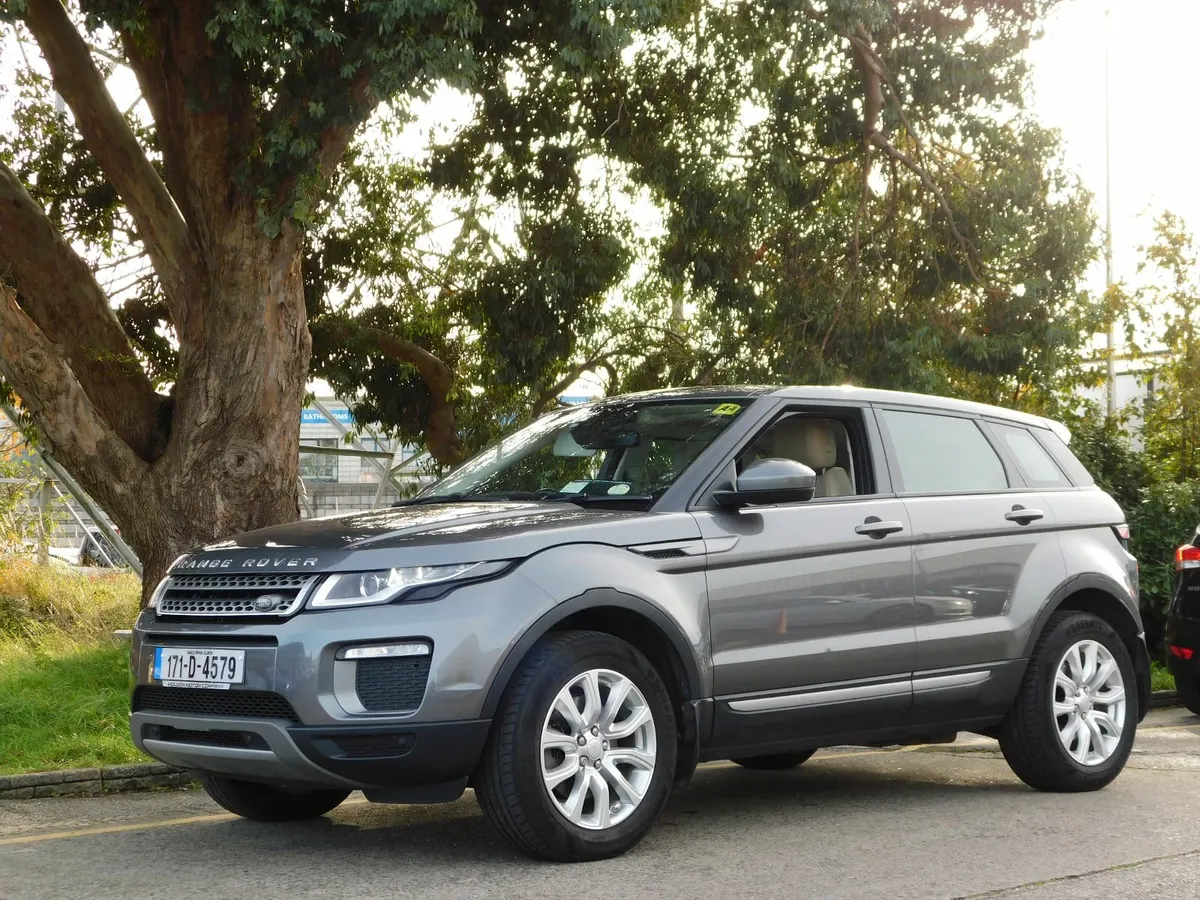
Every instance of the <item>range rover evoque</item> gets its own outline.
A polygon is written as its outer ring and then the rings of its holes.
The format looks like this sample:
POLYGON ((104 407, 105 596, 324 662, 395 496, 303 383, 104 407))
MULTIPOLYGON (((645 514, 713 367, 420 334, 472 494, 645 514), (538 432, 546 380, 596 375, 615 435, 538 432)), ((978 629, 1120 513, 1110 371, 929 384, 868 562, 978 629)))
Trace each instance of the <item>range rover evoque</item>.
POLYGON ((195 772, 214 801, 235 814, 264 821, 320 817, 358 789, 372 802, 451 802, 471 786, 487 817, 520 849, 552 860, 590 860, 624 853, 650 829, 669 795, 703 761, 730 759, 749 769, 784 770, 800 765, 822 746, 942 742, 963 731, 995 736, 1015 774, 1035 789, 1068 792, 1101 789, 1122 770, 1149 699, 1149 665, 1137 603, 1137 571, 1122 514, 1068 449, 1069 435, 1056 423, 1002 409, 938 398, 851 388, 676 389, 614 398, 551 413, 496 443, 414 498, 387 509, 267 528, 197 550, 176 561, 133 630, 131 728, 136 744, 153 757, 195 772))

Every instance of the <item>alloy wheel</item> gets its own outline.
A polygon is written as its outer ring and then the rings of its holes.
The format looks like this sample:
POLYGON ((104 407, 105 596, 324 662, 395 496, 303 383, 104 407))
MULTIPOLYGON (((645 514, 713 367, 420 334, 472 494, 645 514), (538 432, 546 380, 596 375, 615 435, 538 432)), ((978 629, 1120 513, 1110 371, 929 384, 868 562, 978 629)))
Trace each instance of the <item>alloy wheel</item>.
POLYGON ((640 804, 653 780, 657 751, 657 734, 653 713, 637 685, 630 678, 610 669, 591 669, 573 677, 556 695, 544 720, 541 738, 541 770, 546 790, 559 812, 572 824, 592 831, 610 828, 625 820, 640 804))
POLYGON ((1058 664, 1052 689, 1052 706, 1060 741, 1071 757, 1083 766, 1098 766, 1105 762, 1117 749, 1125 724, 1127 707, 1124 683, 1117 660, 1103 644, 1094 640, 1082 640, 1069 647, 1058 664))

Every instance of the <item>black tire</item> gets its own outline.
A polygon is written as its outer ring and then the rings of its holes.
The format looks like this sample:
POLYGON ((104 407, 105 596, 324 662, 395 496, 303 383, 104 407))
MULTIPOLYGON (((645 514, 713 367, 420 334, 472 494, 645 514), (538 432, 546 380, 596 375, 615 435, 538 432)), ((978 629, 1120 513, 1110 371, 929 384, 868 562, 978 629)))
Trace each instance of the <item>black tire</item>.
POLYGON ((1178 698, 1182 705, 1195 715, 1200 715, 1200 679, 1193 676, 1177 676, 1175 679, 1178 698))
POLYGON ((498 711, 477 773, 475 792, 483 812, 506 839, 523 852, 552 861, 579 862, 615 857, 629 850, 645 836, 664 808, 672 785, 677 755, 677 728, 670 696, 659 673, 643 654, 624 641, 607 634, 582 630, 549 634, 535 645, 508 685, 498 711), (602 830, 591 830, 572 823, 558 810, 543 782, 541 736, 544 723, 557 693, 576 676, 593 669, 610 669, 633 681, 653 716, 656 735, 655 767, 640 803, 620 823, 602 830))
POLYGON ((1005 758, 1016 775, 1032 788, 1050 792, 1080 792, 1097 790, 1106 786, 1122 771, 1131 751, 1138 721, 1138 694, 1135 670, 1124 643, 1108 623, 1094 615, 1064 610, 1052 616, 1036 644, 1015 702, 998 730, 999 743, 1005 758), (1097 765, 1084 765, 1073 759, 1061 741, 1053 709, 1055 672, 1064 655, 1074 644, 1083 640, 1093 640, 1105 647, 1115 658, 1124 686, 1125 716, 1117 746, 1107 760, 1097 765))
POLYGON ((738 765, 749 770, 776 771, 792 769, 801 765, 814 755, 815 750, 808 750, 798 752, 773 754, 760 756, 733 759, 732 761, 738 765))
POLYGON ((322 789, 298 792, 268 785, 245 781, 210 772, 197 772, 197 776, 208 795, 221 807, 234 814, 254 821, 269 822, 296 821, 320 817, 334 809, 349 796, 350 790, 322 789))

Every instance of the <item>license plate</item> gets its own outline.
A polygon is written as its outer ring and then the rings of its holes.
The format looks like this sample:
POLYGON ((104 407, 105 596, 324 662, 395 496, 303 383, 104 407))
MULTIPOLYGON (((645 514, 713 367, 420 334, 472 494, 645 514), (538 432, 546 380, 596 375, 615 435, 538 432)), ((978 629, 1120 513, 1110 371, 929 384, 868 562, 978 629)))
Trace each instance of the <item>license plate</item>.
POLYGON ((245 683, 244 663, 245 650, 222 650, 155 647, 154 665, 152 677, 166 687, 181 687, 220 690, 228 690, 231 685, 245 683))

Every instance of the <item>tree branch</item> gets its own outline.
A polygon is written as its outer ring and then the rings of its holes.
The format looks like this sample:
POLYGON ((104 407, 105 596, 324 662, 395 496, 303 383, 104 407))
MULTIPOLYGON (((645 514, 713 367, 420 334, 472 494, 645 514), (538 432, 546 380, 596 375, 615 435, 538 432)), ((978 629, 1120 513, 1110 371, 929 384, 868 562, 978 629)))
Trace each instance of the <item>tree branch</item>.
POLYGON ((71 470, 83 476, 84 486, 106 508, 122 508, 118 504, 128 504, 142 491, 149 468, 104 421, 60 351, 18 305, 15 291, 0 283, 0 372, 12 384, 49 447, 71 470))
POLYGON ((126 32, 121 35, 122 46, 155 122, 157 142, 162 149, 164 178, 169 191, 188 224, 194 241, 202 250, 219 242, 226 228, 231 197, 240 189, 234 182, 234 167, 246 158, 254 126, 253 107, 245 79, 233 79, 219 85, 215 74, 230 66, 230 59, 218 59, 205 31, 216 6, 215 0, 188 0, 184 3, 158 3, 146 5, 145 33, 136 36, 126 32), (228 189, 214 190, 212 185, 225 185, 228 189))
POLYGON ((619 351, 607 351, 590 358, 570 368, 562 378, 538 394, 531 408, 531 418, 537 418, 556 398, 582 375, 599 367, 616 355, 619 351))
MULTIPOLYGON (((913 128, 905 110, 902 96, 888 75, 884 62, 876 50, 865 27, 860 23, 848 37, 856 64, 862 72, 866 86, 863 138, 868 155, 871 146, 878 148, 892 160, 899 163, 917 175, 926 189, 932 194, 946 218, 952 236, 963 252, 966 265, 974 281, 980 281, 975 264, 976 250, 960 229, 945 194, 927 167, 914 156, 910 156, 897 148, 876 125, 883 100, 883 86, 887 87, 895 99, 897 113, 906 132, 920 150, 920 140, 913 128)), ((856 227, 855 250, 857 255, 857 231, 856 227)), ((864 190, 867 175, 864 171, 864 190)))
POLYGON ((10 169, 0 162, 0 276, 20 290, 24 312, 41 332, 51 336, 107 423, 141 457, 151 462, 161 451, 162 436, 157 422, 163 398, 155 393, 103 291, 87 265, 66 242, 10 169))
POLYGON ((185 299, 194 288, 200 274, 185 220, 112 98, 92 60, 88 46, 75 28, 60 0, 28 0, 25 20, 50 66, 56 90, 73 110, 76 124, 87 144, 128 209, 157 270, 178 322, 184 321, 185 299))
POLYGON ((381 329, 357 324, 342 317, 323 317, 310 325, 315 329, 324 329, 328 335, 344 342, 355 340, 367 344, 378 353, 395 361, 412 365, 417 371, 429 392, 429 403, 426 426, 426 440, 430 454, 441 463, 450 464, 462 461, 464 450, 455 427, 455 411, 449 396, 453 385, 453 374, 449 366, 429 351, 406 339, 381 329))

